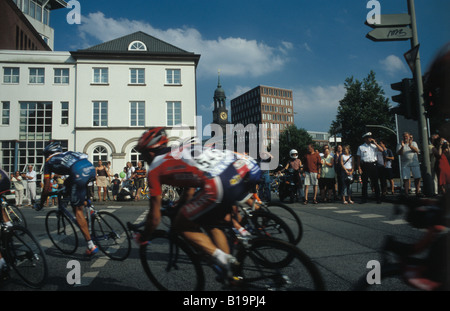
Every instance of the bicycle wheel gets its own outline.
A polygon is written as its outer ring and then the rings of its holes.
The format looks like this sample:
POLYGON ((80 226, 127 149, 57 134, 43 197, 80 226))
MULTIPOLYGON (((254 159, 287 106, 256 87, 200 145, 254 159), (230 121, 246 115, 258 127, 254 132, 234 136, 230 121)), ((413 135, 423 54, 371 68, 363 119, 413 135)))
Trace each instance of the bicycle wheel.
POLYGON ((57 249, 59 249, 62 253, 67 254, 73 254, 78 247, 78 236, 73 223, 64 213, 57 210, 53 210, 48 213, 46 217, 45 224, 47 233, 50 239, 57 249))
POLYGON ((13 225, 17 225, 27 228, 27 223, 25 218, 21 210, 16 206, 12 205, 8 205, 5 209, 7 216, 13 225))
POLYGON ((241 249, 236 256, 240 264, 235 274, 242 277, 241 286, 248 290, 278 290, 289 291, 312 290, 316 291, 325 290, 325 285, 318 269, 308 256, 295 246, 284 241, 264 238, 258 238, 249 241, 251 245, 250 247, 241 249))
POLYGON ((140 254, 141 262, 145 272, 151 281, 159 290, 182 291, 196 291, 203 290, 205 285, 204 273, 200 261, 198 257, 184 241, 177 237, 171 239, 166 231, 160 230, 156 230, 153 234, 149 244, 140 247, 140 254))
POLYGON ((296 245, 300 242, 303 236, 303 228, 302 223, 299 217, 292 208, 282 203, 272 202, 266 205, 265 208, 268 211, 276 215, 284 221, 290 228, 294 236, 294 240, 293 244, 296 245))
POLYGON ((27 285, 33 288, 38 288, 42 287, 46 280, 48 275, 48 268, 45 255, 39 243, 29 230, 20 226, 13 226, 8 232, 6 251, 7 262, 27 285))
POLYGON ((131 238, 128 231, 123 223, 114 215, 108 212, 100 211, 92 218, 92 222, 91 237, 93 241, 107 257, 111 259, 121 261, 126 259, 129 255, 131 251, 131 238))
POLYGON ((244 218, 242 224, 247 224, 246 229, 251 233, 257 236, 268 237, 283 240, 290 243, 294 243, 295 240, 292 232, 288 225, 276 215, 271 213, 259 210, 252 212, 251 216, 244 218))

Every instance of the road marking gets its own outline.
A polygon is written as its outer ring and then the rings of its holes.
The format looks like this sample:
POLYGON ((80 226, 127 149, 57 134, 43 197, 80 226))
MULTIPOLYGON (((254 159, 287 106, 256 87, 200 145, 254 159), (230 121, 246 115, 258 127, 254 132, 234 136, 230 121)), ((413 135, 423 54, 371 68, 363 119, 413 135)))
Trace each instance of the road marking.
POLYGON ((399 225, 408 224, 408 222, 406 220, 402 219, 395 219, 397 220, 383 221, 383 222, 388 224, 395 225, 399 225))
POLYGON ((358 213, 361 211, 353 210, 341 210, 337 211, 334 211, 334 213, 346 214, 349 213, 358 213))
POLYGON ((99 273, 99 271, 94 271, 92 272, 87 272, 82 275, 81 280, 81 284, 76 284, 75 287, 78 287, 89 286, 92 282, 97 276, 99 273))
POLYGON ((385 217, 385 216, 377 214, 362 214, 360 215, 352 215, 354 216, 366 219, 367 218, 376 218, 385 217))
POLYGON ((317 209, 325 210, 338 209, 337 207, 327 206, 323 206, 325 207, 318 207, 317 209))

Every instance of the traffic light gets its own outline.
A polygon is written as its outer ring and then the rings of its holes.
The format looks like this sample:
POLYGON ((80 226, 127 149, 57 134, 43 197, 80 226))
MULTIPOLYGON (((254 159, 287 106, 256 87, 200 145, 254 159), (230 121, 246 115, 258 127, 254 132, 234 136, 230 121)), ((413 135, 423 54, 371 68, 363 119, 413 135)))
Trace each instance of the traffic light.
POLYGON ((400 91, 399 95, 392 96, 392 100, 398 103, 398 106, 390 110, 395 113, 403 116, 408 119, 418 120, 418 116, 419 116, 417 99, 415 95, 415 91, 414 80, 406 78, 399 82, 391 84, 391 88, 396 91, 400 91))

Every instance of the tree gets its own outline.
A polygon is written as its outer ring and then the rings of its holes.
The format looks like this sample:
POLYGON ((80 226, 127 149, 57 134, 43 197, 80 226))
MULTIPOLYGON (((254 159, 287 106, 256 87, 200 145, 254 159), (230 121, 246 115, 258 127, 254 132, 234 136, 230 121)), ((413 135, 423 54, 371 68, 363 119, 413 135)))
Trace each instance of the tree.
POLYGON ((291 125, 283 131, 280 135, 279 145, 280 159, 280 164, 285 165, 289 158, 289 154, 290 150, 295 149, 299 152, 299 157, 306 153, 306 148, 308 145, 313 143, 312 137, 308 133, 305 129, 298 129, 295 125, 291 125))
POLYGON ((346 79, 345 84, 346 94, 339 104, 336 120, 332 122, 330 129, 330 134, 341 134, 343 144, 349 144, 353 153, 357 150, 358 146, 362 144, 362 136, 366 131, 371 131, 376 138, 381 138, 388 141, 388 144, 395 143, 395 139, 390 132, 382 129, 367 128, 366 125, 372 125, 383 126, 394 130, 394 117, 389 111, 390 107, 389 100, 384 96, 384 92, 375 79, 375 74, 372 70, 367 77, 362 82, 351 77, 346 79))

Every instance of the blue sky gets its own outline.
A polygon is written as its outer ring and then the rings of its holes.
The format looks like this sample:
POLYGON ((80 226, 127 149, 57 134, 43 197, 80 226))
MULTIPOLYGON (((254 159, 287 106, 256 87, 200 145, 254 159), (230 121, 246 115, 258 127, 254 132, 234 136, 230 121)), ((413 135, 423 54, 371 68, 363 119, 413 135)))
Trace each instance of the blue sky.
MULTIPOLYGON (((197 113, 203 117, 203 125, 212 122, 213 93, 217 85, 217 73, 220 68, 222 86, 226 92, 228 109, 232 99, 246 91, 259 85, 264 85, 292 89, 294 98, 295 122, 297 127, 312 131, 328 131, 331 123, 335 118, 339 101, 345 95, 344 84, 345 79, 352 76, 362 81, 372 69, 388 97, 397 94, 390 89, 390 84, 413 76, 402 55, 411 48, 410 41, 388 42, 372 42, 364 36, 373 29, 363 24, 370 10, 366 7, 369 0, 277 0, 226 0, 174 0, 170 1, 138 0, 121 1, 113 0, 79 0, 82 16, 80 25, 68 24, 66 19, 69 9, 56 10, 52 14, 51 26, 55 29, 55 51, 73 51, 89 47, 140 30, 185 50, 201 55, 197 73, 197 113)), ((415 0, 422 69, 424 74, 439 48, 450 41, 450 0, 415 0)), ((382 14, 394 14, 407 13, 407 0, 379 0, 382 14)))

